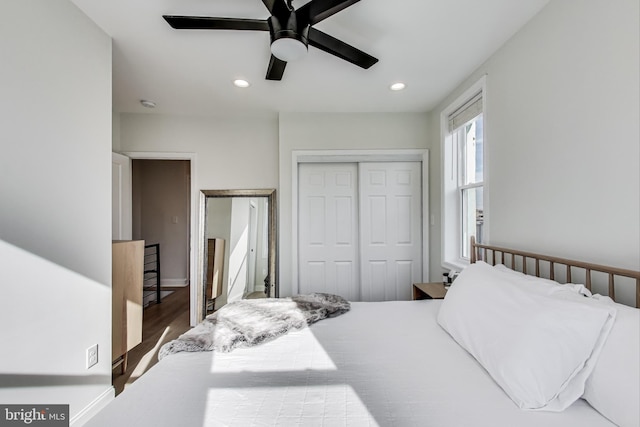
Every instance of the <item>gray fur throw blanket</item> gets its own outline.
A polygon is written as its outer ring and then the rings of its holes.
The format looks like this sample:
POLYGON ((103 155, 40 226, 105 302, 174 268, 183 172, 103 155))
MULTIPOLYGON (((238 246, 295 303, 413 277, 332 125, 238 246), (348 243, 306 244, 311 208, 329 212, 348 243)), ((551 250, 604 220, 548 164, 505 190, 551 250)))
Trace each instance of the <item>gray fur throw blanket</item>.
POLYGON ((350 309, 350 303, 340 296, 322 293, 313 293, 306 295, 299 295, 287 298, 270 298, 235 301, 224 306, 216 312, 208 316, 199 324, 176 339, 162 346, 158 355, 159 359, 178 352, 194 352, 215 350, 221 352, 229 352, 236 348, 253 346, 270 341, 287 333, 292 329, 297 330, 323 319, 336 316, 346 312, 350 309))

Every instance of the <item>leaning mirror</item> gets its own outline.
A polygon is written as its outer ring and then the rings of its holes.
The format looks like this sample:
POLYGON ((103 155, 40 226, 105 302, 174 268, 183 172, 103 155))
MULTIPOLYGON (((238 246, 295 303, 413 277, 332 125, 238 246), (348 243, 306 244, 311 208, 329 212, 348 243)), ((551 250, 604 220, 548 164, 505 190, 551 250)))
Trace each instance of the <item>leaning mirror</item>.
POLYGON ((199 290, 199 316, 200 320, 229 302, 243 299, 273 297, 278 297, 276 269, 276 210, 275 189, 258 189, 256 190, 202 190, 200 199, 201 213, 200 259, 199 290))

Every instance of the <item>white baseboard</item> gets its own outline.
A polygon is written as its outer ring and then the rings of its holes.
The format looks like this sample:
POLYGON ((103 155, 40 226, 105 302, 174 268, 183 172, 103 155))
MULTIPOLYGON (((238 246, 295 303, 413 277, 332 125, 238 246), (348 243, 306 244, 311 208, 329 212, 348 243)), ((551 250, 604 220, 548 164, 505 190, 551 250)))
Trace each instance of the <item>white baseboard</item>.
POLYGON ((161 287, 183 287, 188 285, 188 280, 185 278, 181 279, 161 279, 161 287))
POLYGON ((115 390, 113 386, 110 386, 99 396, 77 414, 70 419, 70 427, 78 427, 82 426, 90 419, 105 407, 110 402, 115 398, 115 390))

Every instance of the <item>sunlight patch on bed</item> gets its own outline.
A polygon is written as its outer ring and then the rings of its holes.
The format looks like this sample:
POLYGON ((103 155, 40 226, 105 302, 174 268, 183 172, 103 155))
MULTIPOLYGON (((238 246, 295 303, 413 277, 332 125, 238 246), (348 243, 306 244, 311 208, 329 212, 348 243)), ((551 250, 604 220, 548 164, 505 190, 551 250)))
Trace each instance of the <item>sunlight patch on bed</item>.
POLYGON ((214 420, 219 425, 261 425, 267 422, 271 425, 321 425, 317 420, 322 420, 322 425, 344 425, 345 420, 349 420, 350 424, 373 426, 377 425, 373 416, 352 387, 347 384, 314 384, 305 386, 259 387, 244 387, 229 389, 209 389, 207 397, 204 425, 208 425, 208 421, 214 420))
POLYGON ((229 353, 213 352, 210 371, 212 373, 265 372, 285 372, 310 370, 331 371, 338 370, 332 359, 308 327, 301 330, 292 332, 273 341, 251 348, 238 348, 229 353), (258 347, 260 351, 255 351, 258 347))

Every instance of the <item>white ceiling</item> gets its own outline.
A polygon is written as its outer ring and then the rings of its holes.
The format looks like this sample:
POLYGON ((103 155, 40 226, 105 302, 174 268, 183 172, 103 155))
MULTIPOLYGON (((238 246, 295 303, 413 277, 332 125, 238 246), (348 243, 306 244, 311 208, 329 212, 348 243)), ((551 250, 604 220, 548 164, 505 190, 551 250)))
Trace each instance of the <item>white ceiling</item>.
MULTIPOLYGON (((288 64, 282 81, 266 81, 265 76, 270 56, 268 32, 205 30, 174 30, 163 20, 162 14, 266 19, 269 13, 260 0, 71 0, 113 38, 113 107, 115 112, 151 112, 139 104, 140 99, 149 99, 157 103, 155 113, 204 115, 257 114, 297 111, 312 112, 425 112, 430 110, 542 8, 549 0, 363 0, 316 25, 321 30, 378 58, 379 62, 367 71, 310 46, 306 57, 299 62, 288 64), (231 82, 237 78, 247 79, 252 85, 246 89, 235 88, 231 82), (408 87, 402 92, 389 91, 389 84, 402 80, 408 87)), ((309 0, 294 0, 293 5, 298 8, 309 0)))

